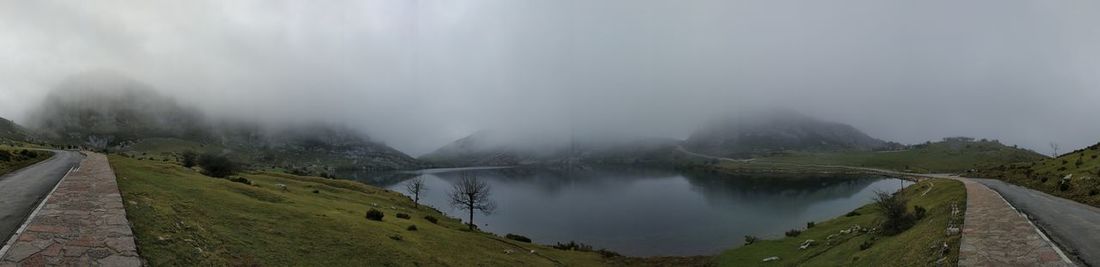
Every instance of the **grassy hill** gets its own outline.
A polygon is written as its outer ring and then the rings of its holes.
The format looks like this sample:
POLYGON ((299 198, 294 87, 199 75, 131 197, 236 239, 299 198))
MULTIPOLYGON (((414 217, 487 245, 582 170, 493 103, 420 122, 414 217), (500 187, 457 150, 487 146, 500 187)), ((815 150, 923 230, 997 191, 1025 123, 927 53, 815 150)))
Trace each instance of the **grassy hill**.
POLYGON ((1048 158, 1031 162, 999 165, 980 169, 976 172, 966 174, 966 176, 972 177, 1001 179, 1014 184, 1020 185, 1086 204, 1100 207, 1100 143, 1053 158, 1048 158))
POLYGON ((192 105, 177 102, 174 98, 160 94, 151 86, 117 74, 93 72, 81 74, 66 80, 46 96, 44 102, 29 114, 28 127, 44 139, 58 145, 80 145, 100 150, 126 150, 138 143, 156 150, 159 141, 170 140, 165 146, 169 147, 188 142, 208 146, 222 147, 217 153, 237 153, 236 157, 245 162, 262 162, 288 168, 307 168, 329 171, 337 169, 376 170, 412 169, 426 167, 423 163, 380 142, 375 141, 359 130, 332 124, 313 122, 279 123, 257 123, 246 120, 208 116, 192 105))
POLYGON ((871 229, 881 218, 880 213, 870 204, 855 210, 852 215, 816 223, 814 227, 805 230, 796 237, 789 237, 777 240, 764 240, 724 252, 716 258, 720 266, 936 266, 941 259, 944 266, 957 266, 960 235, 944 236, 950 220, 961 224, 966 200, 966 189, 960 182, 943 179, 929 179, 907 188, 901 193, 910 198, 910 207, 921 206, 927 209, 927 215, 911 228, 899 234, 891 236, 856 231, 846 234, 840 233, 856 225, 871 229), (816 244, 806 249, 800 249, 800 243, 812 238, 816 244), (779 261, 767 262, 761 261, 772 256, 779 257, 779 261), (961 212, 952 217, 953 205, 959 208, 961 212), (865 243, 870 245, 865 250, 860 247, 865 243))
MULTIPOLYGON (((708 263, 710 258, 694 259, 683 258, 647 259, 602 256, 596 252, 564 251, 541 245, 514 241, 483 232, 467 231, 465 225, 430 208, 415 208, 411 200, 402 194, 354 182, 265 172, 243 174, 253 185, 206 177, 193 170, 184 168, 170 161, 141 160, 112 154, 110 161, 117 174, 128 217, 132 222, 141 254, 150 265, 221 266, 225 265, 296 266, 557 266, 647 265, 684 260, 708 263), (382 222, 364 219, 365 212, 373 207, 386 213, 382 222), (408 213, 412 219, 397 219, 396 213, 408 213), (439 218, 438 223, 428 222, 424 216, 439 218), (281 191, 276 184, 286 184, 288 191, 281 191), (417 231, 406 230, 412 225, 416 225, 417 231)), ((432 193, 445 193, 442 188, 432 193)))
POLYGON ((27 130, 21 126, 9 120, 0 117, 0 141, 7 141, 11 142, 24 141, 29 137, 27 130))
POLYGON ((923 173, 964 172, 968 170, 1019 162, 1028 162, 1042 159, 1046 157, 1029 150, 1004 145, 995 140, 975 140, 968 138, 945 138, 942 142, 932 142, 911 146, 904 150, 892 151, 851 151, 814 153, 810 152, 792 152, 756 159, 761 162, 799 164, 810 165, 839 165, 876 168, 923 173))

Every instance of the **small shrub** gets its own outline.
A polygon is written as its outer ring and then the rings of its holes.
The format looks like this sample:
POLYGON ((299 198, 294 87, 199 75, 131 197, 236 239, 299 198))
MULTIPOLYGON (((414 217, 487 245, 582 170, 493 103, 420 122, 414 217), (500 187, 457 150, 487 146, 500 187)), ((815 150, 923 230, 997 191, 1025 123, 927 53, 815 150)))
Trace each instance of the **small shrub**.
POLYGON ((786 232, 785 233, 786 236, 789 237, 796 237, 800 235, 802 231, 797 229, 793 229, 786 232))
POLYGON ((812 222, 807 222, 806 227, 808 229, 813 228, 815 226, 815 222, 811 221, 812 222))
POLYGON ((390 235, 389 238, 396 241, 402 241, 403 239, 404 238, 400 235, 396 234, 392 235, 390 235))
POLYGON ((432 224, 436 224, 438 223, 438 219, 430 215, 427 215, 423 218, 426 220, 432 223, 432 224))
POLYGON ((236 164, 224 156, 219 156, 211 154, 204 154, 198 158, 198 165, 203 168, 202 174, 209 176, 221 178, 222 177, 226 177, 236 173, 238 168, 236 164))
POLYGON ((229 179, 230 181, 244 184, 248 185, 252 185, 252 182, 249 180, 245 178, 241 177, 234 177, 229 179))
POLYGON ((402 219, 406 219, 406 220, 411 218, 409 214, 402 213, 398 213, 397 212, 396 217, 402 219))
POLYGON ((869 241, 863 241, 865 242, 861 243, 859 247, 861 251, 870 248, 873 244, 873 242, 869 241))
POLYGON ((1042 183, 1044 183, 1048 181, 1048 177, 1042 177, 1041 180, 1042 183))
POLYGON ((406 228, 408 232, 409 231, 418 231, 418 229, 416 225, 411 225, 406 228))
POLYGON ((1062 182, 1061 184, 1060 182, 1059 189, 1061 191, 1068 191, 1070 188, 1070 183, 1066 182, 1062 182))
POLYGON ((312 191, 312 193, 317 194, 319 193, 319 190, 316 190, 316 189, 312 191))
POLYGON ((758 241, 758 237, 750 235, 745 235, 747 236, 744 236, 745 245, 750 245, 758 241))
POLYGON ((551 247, 556 249, 563 250, 586 251, 593 251, 592 246, 581 243, 579 242, 571 241, 567 243, 557 243, 551 247))
POLYGON ((925 216, 927 212, 927 211, 924 207, 917 205, 918 206, 914 206, 914 218, 917 220, 923 219, 925 216))
POLYGON ((181 154, 181 164, 183 167, 188 168, 194 167, 197 163, 197 154, 191 151, 186 151, 181 154))
POLYGON ((885 217, 885 221, 882 226, 884 233, 888 235, 892 235, 903 232, 911 227, 915 221, 914 215, 908 212, 907 205, 908 200, 900 195, 881 192, 875 192, 874 205, 885 217))
POLYGON ((533 241, 529 238, 521 235, 514 234, 508 233, 510 234, 506 234, 505 238, 510 239, 516 241, 528 243, 530 243, 533 241))
POLYGON ((849 217, 858 216, 862 214, 857 211, 852 211, 850 212, 849 212, 844 216, 849 217))
POLYGON ((621 257, 621 254, 605 249, 598 249, 600 250, 596 250, 596 252, 605 258, 610 258, 621 257))
POLYGON ((381 221, 383 220, 384 214, 383 212, 376 209, 371 209, 366 213, 366 217, 368 220, 381 221))
POLYGON ((1097 196, 1095 195, 1100 194, 1100 190, 1099 192, 1097 189, 1091 189, 1088 193, 1089 196, 1097 196))

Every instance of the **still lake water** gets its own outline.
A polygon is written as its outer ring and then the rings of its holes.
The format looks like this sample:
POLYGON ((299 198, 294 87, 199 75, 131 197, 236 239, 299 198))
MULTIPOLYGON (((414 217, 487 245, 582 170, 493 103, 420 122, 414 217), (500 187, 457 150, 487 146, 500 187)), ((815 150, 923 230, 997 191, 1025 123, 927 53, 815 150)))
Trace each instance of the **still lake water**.
POLYGON ((551 244, 573 240, 631 256, 674 256, 715 254, 742 244, 746 234, 765 238, 779 238, 787 229, 804 228, 807 221, 820 221, 839 216, 870 202, 874 190, 892 192, 912 183, 904 180, 868 176, 852 177, 785 177, 735 176, 665 170, 609 169, 570 171, 518 168, 497 169, 449 169, 427 170, 412 174, 382 176, 361 174, 341 175, 403 193, 407 179, 421 174, 429 190, 422 194, 421 203, 434 207, 453 217, 466 219, 465 211, 450 207, 447 195, 464 170, 488 182, 498 209, 491 215, 475 214, 475 221, 482 230, 499 234, 514 233, 530 237, 536 243, 551 244))

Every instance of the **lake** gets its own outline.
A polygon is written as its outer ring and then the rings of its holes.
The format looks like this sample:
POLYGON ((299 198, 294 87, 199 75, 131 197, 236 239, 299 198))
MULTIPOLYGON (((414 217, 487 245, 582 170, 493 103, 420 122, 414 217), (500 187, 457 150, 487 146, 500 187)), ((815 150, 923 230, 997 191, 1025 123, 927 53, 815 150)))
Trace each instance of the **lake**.
POLYGON ((524 235, 541 244, 575 241, 633 256, 679 256, 713 254, 742 245, 746 234, 768 239, 782 237, 786 230, 805 227, 808 221, 822 221, 841 215, 870 202, 875 190, 892 192, 912 183, 904 180, 869 176, 817 176, 789 177, 737 176, 656 169, 607 168, 575 171, 522 168, 480 168, 476 169, 441 169, 399 174, 384 175, 350 174, 341 176, 402 192, 406 181, 418 175, 423 177, 429 190, 421 195, 421 202, 436 208, 453 217, 466 219, 466 212, 450 206, 447 195, 463 171, 489 182, 497 209, 491 215, 475 214, 475 221, 482 230, 502 235, 509 233, 524 235))

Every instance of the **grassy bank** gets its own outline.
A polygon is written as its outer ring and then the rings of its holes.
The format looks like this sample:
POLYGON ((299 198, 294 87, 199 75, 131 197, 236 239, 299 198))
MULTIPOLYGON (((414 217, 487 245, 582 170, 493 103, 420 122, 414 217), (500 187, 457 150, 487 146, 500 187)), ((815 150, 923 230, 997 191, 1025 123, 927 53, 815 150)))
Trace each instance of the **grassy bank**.
POLYGON ((1100 207, 1100 143, 1092 146, 1065 154, 1055 158, 1050 158, 1033 162, 1001 165, 983 169, 964 175, 970 177, 1000 179, 1015 184, 1094 206, 1100 207))
POLYGON ((6 174, 13 171, 21 169, 47 159, 51 157, 52 153, 44 151, 34 150, 29 150, 25 148, 0 145, 0 175, 6 174))
POLYGON ((153 266, 178 265, 192 266, 233 265, 304 266, 478 266, 549 266, 558 265, 581 266, 603 265, 623 261, 604 258, 597 253, 558 250, 540 245, 517 242, 485 233, 465 231, 462 223, 427 208, 416 209, 405 195, 353 182, 273 173, 258 173, 241 175, 255 185, 250 185, 207 177, 173 163, 111 156, 110 161, 117 174, 129 220, 133 224, 141 255, 153 266), (382 222, 365 220, 365 211, 375 207, 386 214, 382 222), (408 213, 412 219, 397 219, 396 213, 408 213), (439 218, 438 225, 427 221, 424 216, 439 218), (288 191, 281 191, 276 184, 286 184, 288 191), (406 230, 416 224, 417 231, 406 230))
POLYGON ((995 141, 943 141, 912 146, 908 150, 892 151, 854 151, 819 153, 803 152, 796 152, 757 159, 760 163, 780 163, 814 165, 837 165, 874 168, 921 173, 963 172, 970 169, 981 168, 1019 162, 1029 162, 1043 159, 1043 156, 1031 151, 1003 145, 995 141))
POLYGON ((908 230, 893 236, 857 231, 847 234, 840 233, 857 225, 864 228, 874 228, 883 218, 871 204, 857 209, 849 216, 843 216, 828 221, 816 223, 814 227, 805 230, 798 236, 775 240, 763 240, 724 252, 718 256, 717 261, 722 266, 925 266, 932 265, 941 260, 948 266, 955 266, 958 258, 959 235, 946 236, 945 232, 952 217, 952 204, 961 210, 955 217, 960 225, 966 202, 965 188, 960 182, 943 179, 932 179, 922 181, 903 190, 902 194, 910 199, 910 210, 915 205, 927 208, 927 215, 908 230), (803 250, 798 247, 807 239, 816 240, 815 245, 803 250), (765 262, 761 260, 771 257, 779 257, 777 261, 765 262), (941 251, 946 243, 948 247, 946 255, 941 251))

